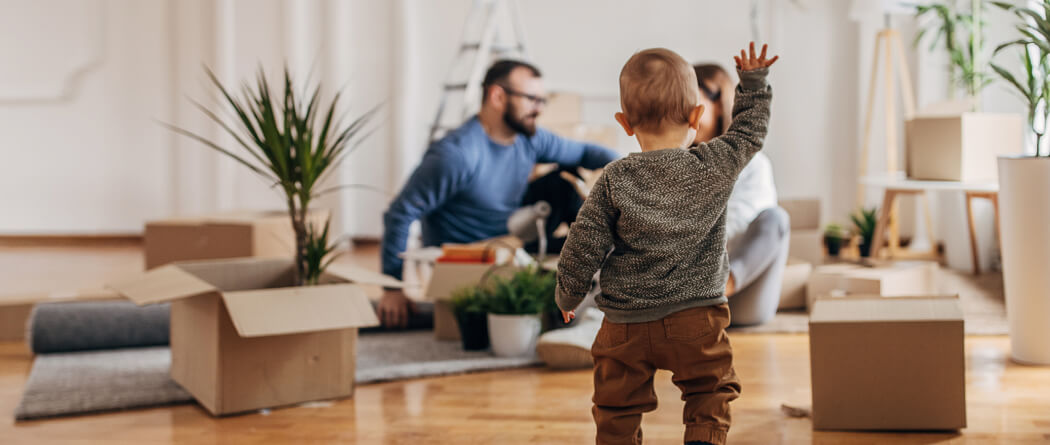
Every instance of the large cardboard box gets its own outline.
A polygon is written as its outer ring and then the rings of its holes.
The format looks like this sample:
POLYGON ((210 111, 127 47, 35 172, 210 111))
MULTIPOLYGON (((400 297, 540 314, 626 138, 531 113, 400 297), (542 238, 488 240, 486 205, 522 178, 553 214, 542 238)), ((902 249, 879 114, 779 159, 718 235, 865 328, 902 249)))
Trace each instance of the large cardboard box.
POLYGON ((816 267, 810 277, 806 290, 807 307, 812 308, 815 300, 831 297, 843 297, 857 295, 876 295, 887 297, 926 295, 934 295, 938 293, 939 268, 937 263, 929 261, 896 261, 879 263, 871 266, 847 263, 823 265, 816 267))
POLYGON ((823 244, 823 232, 820 225, 821 221, 820 204, 819 199, 812 199, 801 198, 779 200, 778 205, 788 213, 790 220, 789 256, 814 264, 823 264, 825 255, 823 244))
POLYGON ((781 295, 777 310, 805 309, 806 305, 806 287, 813 268, 812 264, 795 258, 789 258, 783 272, 781 295))
POLYGON ((907 170, 909 178, 923 180, 961 181, 968 182, 995 182, 997 178, 997 157, 1001 155, 1021 154, 1023 150, 1023 132, 1024 122, 1021 116, 1016 114, 982 113, 967 112, 955 115, 927 116, 913 118, 906 122, 907 170))
MULTIPOLYGON (((284 211, 242 211, 216 214, 196 217, 175 218, 148 222, 145 227, 144 244, 146 269, 150 269, 173 262, 246 257, 275 258, 289 258, 294 255, 295 238, 288 213, 284 211)), ((320 210, 310 213, 307 220, 321 228, 329 215, 328 210, 320 210)))
POLYGON ((17 341, 25 339, 26 324, 34 306, 39 303, 65 302, 72 301, 100 301, 118 299, 122 297, 114 292, 101 289, 86 289, 75 291, 64 291, 45 293, 0 296, 0 341, 17 341))
POLYGON ((809 326, 813 420, 814 429, 847 430, 952 430, 966 427, 964 334, 962 309, 957 298, 887 298, 874 297, 865 299, 837 299, 817 301, 811 314, 809 326))
POLYGON ((353 395, 357 328, 378 325, 378 320, 363 290, 351 281, 397 287, 400 283, 388 277, 344 265, 326 272, 321 286, 291 287, 295 263, 288 259, 242 259, 179 263, 160 267, 123 281, 110 284, 111 288, 139 305, 171 301, 171 377, 192 394, 203 407, 213 414, 222 415, 325 399, 348 397, 353 395))

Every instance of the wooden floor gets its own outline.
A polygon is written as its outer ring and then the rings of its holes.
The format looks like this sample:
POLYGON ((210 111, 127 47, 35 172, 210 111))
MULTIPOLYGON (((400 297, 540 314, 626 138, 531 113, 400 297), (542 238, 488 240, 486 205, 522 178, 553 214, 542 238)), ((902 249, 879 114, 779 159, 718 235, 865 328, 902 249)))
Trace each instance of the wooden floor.
MULTIPOLYGON (((592 443, 594 429, 590 414, 591 375, 589 371, 558 372, 537 368, 374 384, 359 387, 354 398, 325 404, 217 419, 193 405, 186 405, 31 422, 13 423, 13 414, 33 359, 20 343, 0 343, 0 444, 87 443, 149 444, 185 443, 202 444, 273 443, 461 444, 520 443, 567 444, 592 443)), ((1050 443, 1050 368, 1020 366, 1008 360, 1009 344, 1007 337, 968 337, 966 341, 968 427, 959 433, 925 433, 921 434, 812 432, 810 420, 789 418, 780 411, 780 404, 808 406, 810 396, 808 344, 806 335, 736 335, 732 336, 736 366, 744 387, 742 397, 733 404, 734 423, 729 443, 768 444, 778 443, 865 444, 901 443, 920 444, 1050 443)), ((668 374, 659 374, 655 383, 661 406, 643 419, 646 443, 681 443, 681 402, 668 374)), ((47 274, 24 269, 18 273, 3 269, 0 282, 14 281, 19 290, 45 291, 55 280, 34 281, 47 274)), ((39 265, 75 267, 91 255, 67 256, 58 248, 40 254, 39 265)), ((136 247, 130 246, 118 254, 96 251, 98 255, 123 257, 108 264, 130 267, 136 247)), ((362 265, 377 262, 374 249, 365 249, 350 259, 362 265)), ((0 249, 0 264, 19 265, 9 249, 0 249)))

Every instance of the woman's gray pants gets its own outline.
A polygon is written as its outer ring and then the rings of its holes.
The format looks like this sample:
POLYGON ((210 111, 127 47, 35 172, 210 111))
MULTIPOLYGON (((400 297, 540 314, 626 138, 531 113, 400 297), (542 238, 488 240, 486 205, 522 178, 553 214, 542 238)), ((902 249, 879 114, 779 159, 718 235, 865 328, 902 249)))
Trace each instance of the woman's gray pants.
POLYGON ((763 210, 752 222, 741 237, 732 241, 728 252, 730 265, 730 271, 734 279, 735 293, 729 298, 732 326, 740 326, 761 324, 771 319, 776 313, 781 293, 783 271, 786 264, 789 244, 790 220, 785 210, 779 207, 763 210))

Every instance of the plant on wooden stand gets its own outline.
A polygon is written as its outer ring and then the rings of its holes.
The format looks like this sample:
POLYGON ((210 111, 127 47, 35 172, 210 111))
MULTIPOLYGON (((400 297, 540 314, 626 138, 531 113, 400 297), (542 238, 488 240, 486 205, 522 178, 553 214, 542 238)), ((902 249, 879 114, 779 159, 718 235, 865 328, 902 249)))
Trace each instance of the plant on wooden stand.
POLYGON ((242 87, 240 97, 235 97, 210 70, 206 70, 210 80, 216 86, 235 117, 233 125, 225 122, 218 114, 195 102, 195 106, 216 123, 244 150, 239 154, 195 133, 173 125, 166 125, 177 133, 191 138, 240 163, 283 194, 295 236, 295 285, 315 284, 333 258, 325 259, 336 247, 328 243, 328 222, 321 231, 309 225, 307 218, 312 200, 343 187, 334 187, 318 190, 335 169, 359 144, 368 134, 364 131, 378 108, 373 109, 350 121, 336 116, 341 95, 337 92, 322 112, 320 84, 305 96, 297 97, 291 76, 286 68, 284 72, 282 97, 274 98, 265 74, 260 67, 254 89, 246 82, 242 87))

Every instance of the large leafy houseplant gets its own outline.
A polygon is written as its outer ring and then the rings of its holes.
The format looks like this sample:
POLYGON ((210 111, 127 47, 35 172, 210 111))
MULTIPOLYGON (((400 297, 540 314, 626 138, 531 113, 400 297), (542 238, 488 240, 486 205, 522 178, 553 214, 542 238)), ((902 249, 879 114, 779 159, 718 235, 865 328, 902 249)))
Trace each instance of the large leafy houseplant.
POLYGON ((281 192, 286 203, 295 237, 295 285, 316 284, 325 268, 334 260, 333 252, 336 246, 328 241, 329 225, 327 221, 322 229, 308 224, 307 216, 312 200, 341 187, 319 189, 335 169, 359 144, 367 134, 365 130, 375 113, 376 107, 352 120, 336 116, 341 93, 336 93, 330 101, 322 104, 320 84, 299 97, 287 67, 284 72, 281 96, 274 97, 265 74, 260 67, 253 87, 245 81, 238 96, 225 87, 210 70, 206 70, 208 77, 217 89, 234 117, 230 123, 198 102, 193 104, 224 130, 241 149, 232 150, 186 129, 168 124, 175 132, 193 139, 236 161, 281 192))
POLYGON ((957 0, 915 5, 916 17, 933 16, 935 20, 930 22, 932 26, 921 29, 915 40, 916 45, 925 37, 932 34, 929 50, 934 52, 940 43, 949 56, 949 75, 951 88, 948 93, 954 98, 957 87, 961 86, 969 97, 974 100, 975 109, 980 91, 992 81, 986 72, 983 61, 980 60, 984 41, 983 29, 985 24, 982 18, 984 7, 983 0, 971 0, 969 11, 962 9, 957 0))
MULTIPOLYGON (((1021 20, 1016 26, 1016 31, 1020 34, 1019 38, 999 45, 994 52, 998 53, 1007 48, 1020 47, 1020 54, 1024 68, 1023 79, 1016 76, 1010 71, 995 63, 991 64, 992 68, 1020 94, 1026 105, 1029 126, 1035 140, 1035 156, 1040 156, 1040 151, 1050 118, 1050 0, 1043 0, 1040 7, 1025 7, 1003 2, 993 2, 993 4, 1016 15, 1021 20)), ((1045 154, 1050 158, 1050 148, 1045 154)))

